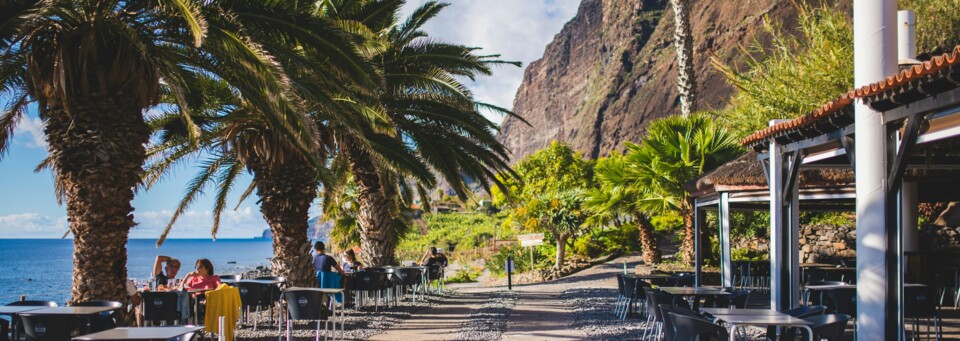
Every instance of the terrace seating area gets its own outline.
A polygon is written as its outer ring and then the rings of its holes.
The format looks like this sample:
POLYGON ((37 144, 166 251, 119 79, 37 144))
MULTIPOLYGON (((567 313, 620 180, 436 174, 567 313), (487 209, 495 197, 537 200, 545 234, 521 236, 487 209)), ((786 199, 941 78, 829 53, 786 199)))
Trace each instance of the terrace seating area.
MULTIPOLYGON (((62 306, 52 301, 16 301, 0 307, 0 314, 9 316, 11 321, 9 334, 0 335, 0 340, 122 340, 138 339, 191 340, 201 335, 233 339, 237 330, 243 328, 255 330, 266 328, 274 330, 289 341, 294 321, 307 321, 317 324, 313 335, 342 339, 345 331, 352 326, 345 320, 345 310, 351 310, 353 315, 375 315, 386 309, 425 300, 427 295, 443 295, 442 276, 430 276, 431 269, 422 266, 402 267, 381 266, 349 273, 344 276, 340 288, 311 288, 289 287, 284 277, 261 277, 245 279, 240 275, 221 275, 224 285, 216 290, 151 290, 149 285, 137 289, 142 298, 138 307, 127 307, 121 302, 94 301, 62 306), (123 313, 127 310, 138 313, 143 326, 127 325, 123 313), (220 290, 236 296, 214 294, 220 290)), ((442 275, 442 267, 437 266, 433 273, 442 275)))

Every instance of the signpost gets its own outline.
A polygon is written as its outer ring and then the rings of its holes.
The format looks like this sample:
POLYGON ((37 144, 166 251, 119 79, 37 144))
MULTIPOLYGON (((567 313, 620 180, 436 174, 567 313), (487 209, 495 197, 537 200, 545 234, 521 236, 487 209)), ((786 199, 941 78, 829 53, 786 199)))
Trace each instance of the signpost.
POLYGON ((532 247, 541 245, 543 244, 544 234, 542 233, 535 233, 533 234, 523 234, 517 236, 521 246, 526 247, 531 247, 530 251, 531 259, 531 268, 534 263, 534 253, 532 247))

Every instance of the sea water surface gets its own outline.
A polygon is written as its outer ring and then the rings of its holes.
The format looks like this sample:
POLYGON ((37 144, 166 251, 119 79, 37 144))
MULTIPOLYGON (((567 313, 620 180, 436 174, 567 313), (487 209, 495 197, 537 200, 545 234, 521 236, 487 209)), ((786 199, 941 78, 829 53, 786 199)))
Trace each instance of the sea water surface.
MULTIPOLYGON (((19 299, 20 295, 26 295, 27 299, 38 300, 52 300, 62 304, 69 299, 72 280, 73 259, 72 261, 73 243, 71 239, 0 239, 0 305, 19 299)), ((161 254, 181 259, 182 265, 178 278, 183 278, 185 274, 193 270, 196 259, 207 258, 211 260, 217 274, 241 273, 259 266, 269 266, 269 259, 272 255, 272 242, 268 239, 219 239, 215 241, 207 239, 168 239, 159 249, 155 245, 156 239, 131 239, 128 243, 128 278, 150 278, 155 257, 161 254)))

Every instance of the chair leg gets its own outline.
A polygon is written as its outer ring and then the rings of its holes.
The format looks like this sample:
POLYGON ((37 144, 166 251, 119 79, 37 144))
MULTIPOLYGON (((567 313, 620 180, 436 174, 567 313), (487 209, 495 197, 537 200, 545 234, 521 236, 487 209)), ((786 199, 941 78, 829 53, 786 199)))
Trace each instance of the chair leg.
POLYGON ((291 320, 288 319, 286 322, 286 340, 289 341, 291 340, 291 320))

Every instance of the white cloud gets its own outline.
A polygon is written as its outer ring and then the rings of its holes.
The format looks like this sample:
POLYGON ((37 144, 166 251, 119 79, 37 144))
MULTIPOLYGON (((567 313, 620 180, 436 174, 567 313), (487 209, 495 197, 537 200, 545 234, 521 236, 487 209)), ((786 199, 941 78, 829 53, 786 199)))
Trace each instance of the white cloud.
MULTIPOLYGON (((217 238, 248 238, 260 235, 268 226, 258 209, 248 206, 233 210, 227 210, 222 213, 217 238)), ((189 210, 181 215, 173 226, 170 237, 175 238, 209 238, 213 222, 213 211, 189 210)), ((130 233, 133 238, 154 238, 158 237, 173 215, 173 211, 169 210, 156 211, 134 212, 135 219, 139 225, 130 233)))
MULTIPOLYGON (((68 221, 66 216, 58 217, 52 217, 41 215, 37 213, 25 213, 0 216, 0 238, 60 238, 68 229, 68 221)), ((218 238, 249 238, 260 235, 262 231, 269 227, 258 210, 252 207, 243 207, 235 211, 230 209, 222 214, 218 238)), ((211 211, 190 210, 181 215, 171 232, 169 238, 209 238, 213 220, 213 215, 211 211)), ((165 210, 157 211, 134 212, 135 220, 138 224, 131 232, 130 238, 158 238, 174 212, 165 210)))
POLYGON ((47 144, 43 130, 44 124, 40 118, 36 118, 24 115, 16 128, 15 141, 26 145, 27 147, 46 150, 47 148, 47 144))
MULTIPOLYGON (((433 36, 448 42, 483 48, 482 53, 489 54, 501 54, 504 60, 519 61, 523 62, 524 67, 541 57, 546 46, 560 30, 576 13, 580 0, 451 0, 451 5, 425 25, 425 30, 433 36)), ((470 86, 479 100, 512 109, 514 97, 523 77, 523 68, 505 66, 494 71, 494 76, 481 78, 470 86)), ((410 0, 402 12, 404 17, 428 0, 410 0)), ((499 118, 490 117, 498 122, 499 118)))
POLYGON ((68 229, 68 222, 66 217, 53 217, 45 216, 35 213, 24 213, 0 216, 0 238, 60 238, 68 229))

